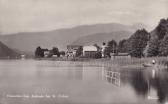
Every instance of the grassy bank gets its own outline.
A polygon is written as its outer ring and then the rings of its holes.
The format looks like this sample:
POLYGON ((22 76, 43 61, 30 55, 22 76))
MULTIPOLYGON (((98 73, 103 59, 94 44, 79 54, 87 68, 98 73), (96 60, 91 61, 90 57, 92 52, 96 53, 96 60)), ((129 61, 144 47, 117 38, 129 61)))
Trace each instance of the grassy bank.
POLYGON ((143 68, 143 65, 141 64, 147 63, 151 63, 153 59, 154 61, 155 59, 158 69, 163 69, 168 68, 168 58, 166 57, 153 57, 151 58, 131 58, 127 59, 129 58, 125 59, 105 59, 107 58, 103 59, 97 59, 86 61, 89 63, 91 63, 97 65, 102 65, 102 64, 109 67, 115 67, 130 68, 138 68, 136 67, 141 68, 143 68))
POLYGON ((72 63, 81 62, 83 63, 84 61, 85 64, 97 66, 101 66, 103 65, 109 67, 125 67, 132 68, 136 67, 134 68, 140 67, 140 68, 144 66, 141 64, 146 63, 151 63, 153 59, 154 60, 155 60, 157 65, 159 69, 167 68, 168 66, 168 57, 159 57, 143 58, 127 58, 119 59, 115 58, 117 59, 104 58, 98 59, 82 58, 70 58, 63 57, 59 58, 36 58, 36 60, 43 60, 58 61, 71 61, 72 63))

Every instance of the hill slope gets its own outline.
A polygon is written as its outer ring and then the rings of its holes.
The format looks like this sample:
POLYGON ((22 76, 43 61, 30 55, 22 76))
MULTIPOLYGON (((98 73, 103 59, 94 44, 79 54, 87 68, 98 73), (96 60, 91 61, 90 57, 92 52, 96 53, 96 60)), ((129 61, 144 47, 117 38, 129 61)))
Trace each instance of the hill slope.
POLYGON ((18 54, 18 53, 13 50, 9 48, 1 42, 0 43, 0 58, 9 58, 7 57, 11 58, 15 58, 21 55, 18 54))
POLYGON ((78 38, 78 39, 71 44, 76 45, 87 45, 96 44, 100 45, 104 42, 108 43, 107 42, 112 40, 113 39, 118 42, 123 39, 127 39, 132 33, 133 32, 123 31, 115 31, 117 32, 103 33, 99 33, 91 35, 78 38))
MULTIPOLYGON (((133 33, 136 29, 135 27, 124 25, 119 24, 115 23, 111 23, 107 24, 103 24, 87 25, 79 26, 71 28, 65 29, 61 29, 45 32, 29 32, 6 35, 0 36, 0 41, 1 41, 9 47, 23 51, 34 52, 35 48, 38 46, 40 46, 44 48, 53 48, 51 47, 56 46, 61 50, 66 49, 66 45, 73 43, 76 40, 81 37, 88 36, 93 34, 102 33, 108 33, 118 31, 126 31, 131 32, 133 33)), ((124 39, 124 36, 123 37, 124 39)))

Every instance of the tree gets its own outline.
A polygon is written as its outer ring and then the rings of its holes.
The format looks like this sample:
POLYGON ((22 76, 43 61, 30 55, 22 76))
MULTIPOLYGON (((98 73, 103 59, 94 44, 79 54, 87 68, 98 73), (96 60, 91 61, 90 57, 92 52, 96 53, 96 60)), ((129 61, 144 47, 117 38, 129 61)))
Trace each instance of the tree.
POLYGON ((110 57, 110 53, 116 53, 117 51, 117 42, 114 40, 110 40, 112 41, 109 41, 106 49, 105 50, 105 55, 108 55, 106 56, 110 57))
POLYGON ((125 53, 123 52, 127 52, 126 45, 126 41, 128 40, 124 39, 120 41, 119 40, 118 48, 118 52, 125 53))
POLYGON ((114 40, 112 40, 108 42, 108 47, 111 47, 112 49, 116 48, 117 44, 118 43, 114 40))
POLYGON ((77 49, 76 54, 77 58, 78 57, 82 55, 83 51, 83 47, 81 46, 77 49))
POLYGON ((166 38, 168 31, 168 26, 167 28, 168 22, 168 18, 167 20, 165 19, 161 19, 158 25, 155 29, 156 30, 153 30, 150 41, 149 41, 147 46, 146 49, 146 53, 148 57, 157 56, 161 56, 159 55, 164 56, 168 53, 166 52, 167 50, 166 51, 167 46, 166 48, 167 44, 167 36, 166 38))
POLYGON ((159 48, 159 56, 168 56, 168 33, 161 42, 159 48))
POLYGON ((167 31, 168 27, 167 29, 168 22, 168 18, 167 20, 165 19, 161 19, 158 26, 156 27, 158 39, 161 40, 159 39, 163 39, 166 34, 166 33, 168 30, 167 31))
POLYGON ((60 57, 59 49, 57 47, 53 47, 52 52, 53 55, 58 55, 56 56, 60 57))
POLYGON ((128 40, 128 44, 126 45, 130 45, 128 50, 130 55, 133 57, 140 57, 144 56, 143 52, 146 46, 149 39, 149 33, 144 29, 140 30, 137 30, 128 40))
POLYGON ((99 59, 97 58, 102 58, 102 54, 101 51, 97 51, 99 52, 96 52, 95 57, 95 58, 99 59))
POLYGON ((157 39, 152 39, 154 40, 150 40, 148 43, 147 50, 147 56, 149 57, 158 56, 159 55, 159 51, 160 41, 157 39))
POLYGON ((44 53, 40 46, 39 45, 36 49, 35 53, 35 57, 44 57, 44 53))

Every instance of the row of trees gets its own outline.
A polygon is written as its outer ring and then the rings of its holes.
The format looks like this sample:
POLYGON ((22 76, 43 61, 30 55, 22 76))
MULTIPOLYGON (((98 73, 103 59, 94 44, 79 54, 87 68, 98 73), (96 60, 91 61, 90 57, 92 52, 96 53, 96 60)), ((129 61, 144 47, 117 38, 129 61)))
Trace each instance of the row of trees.
POLYGON ((146 50, 146 56, 152 57, 153 56, 167 56, 168 54, 168 19, 161 19, 159 24, 153 31, 152 33, 151 31, 151 38, 148 43, 146 50))
POLYGON ((114 40, 112 39, 111 41, 107 42, 107 46, 105 42, 103 42, 103 45, 107 47, 105 48, 104 53, 105 57, 110 57, 110 53, 116 54, 120 52, 125 53, 123 52, 127 52, 125 49, 127 48, 125 46, 126 40, 124 39, 119 42, 119 44, 114 40))
POLYGON ((144 29, 137 30, 130 38, 121 40, 117 46, 117 43, 113 40, 109 41, 107 46, 108 46, 106 51, 107 55, 111 52, 116 53, 120 52, 124 52, 128 53, 133 57, 145 57, 162 56, 168 56, 168 19, 161 19, 157 27, 151 32, 150 33, 148 32, 144 29))
POLYGON ((144 51, 148 41, 150 37, 149 33, 144 29, 140 30, 137 30, 130 38, 121 40, 117 45, 117 42, 114 40, 112 40, 107 43, 107 48, 105 50, 105 55, 109 56, 110 58, 110 53, 116 54, 119 53, 128 53, 133 57, 143 57, 144 55, 143 51, 144 51))
POLYGON ((48 55, 48 57, 52 57, 53 55, 57 55, 57 57, 60 57, 61 54, 66 54, 63 52, 59 52, 59 49, 57 47, 53 47, 52 50, 44 49, 43 49, 39 46, 38 46, 35 51, 35 57, 40 58, 40 57, 44 57, 45 56, 45 52, 49 52, 48 55))

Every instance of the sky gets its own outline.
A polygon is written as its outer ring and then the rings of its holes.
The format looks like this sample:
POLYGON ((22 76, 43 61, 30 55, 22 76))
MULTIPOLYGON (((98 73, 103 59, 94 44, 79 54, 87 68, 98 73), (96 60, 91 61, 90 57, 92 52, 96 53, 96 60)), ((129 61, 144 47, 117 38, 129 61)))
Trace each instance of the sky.
POLYGON ((0 0, 0 34, 9 34, 21 32, 45 31, 53 30, 61 28, 70 28, 75 26, 88 24, 109 23, 119 23, 123 24, 128 25, 139 23, 145 24, 149 30, 154 28, 158 23, 161 18, 168 18, 168 0, 0 0))

